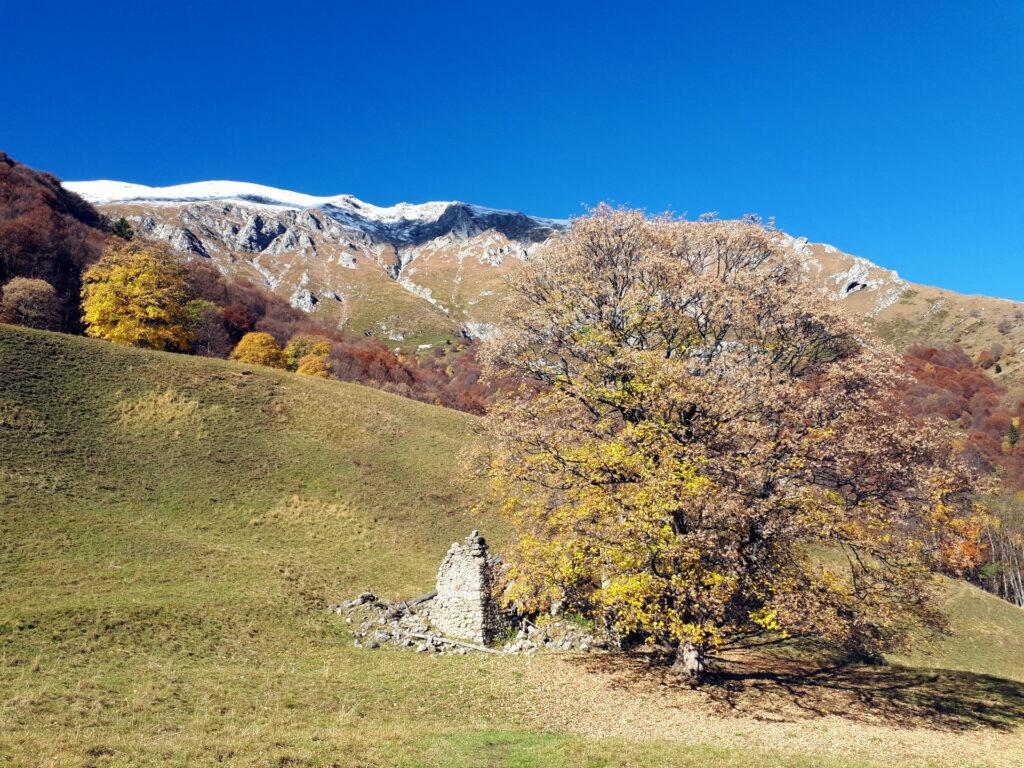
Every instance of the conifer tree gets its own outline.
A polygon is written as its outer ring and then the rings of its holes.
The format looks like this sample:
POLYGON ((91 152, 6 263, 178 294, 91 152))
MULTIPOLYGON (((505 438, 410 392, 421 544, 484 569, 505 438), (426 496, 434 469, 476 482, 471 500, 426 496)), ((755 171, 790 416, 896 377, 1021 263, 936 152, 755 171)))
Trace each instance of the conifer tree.
POLYGON ((111 232, 113 235, 126 241, 132 240, 134 236, 134 231, 129 222, 123 217, 119 217, 114 223, 111 228, 111 232))

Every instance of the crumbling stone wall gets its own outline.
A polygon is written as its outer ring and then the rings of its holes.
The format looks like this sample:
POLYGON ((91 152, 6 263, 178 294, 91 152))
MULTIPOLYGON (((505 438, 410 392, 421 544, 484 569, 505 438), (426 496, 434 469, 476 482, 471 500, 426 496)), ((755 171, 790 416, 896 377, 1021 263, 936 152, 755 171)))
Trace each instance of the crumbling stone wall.
POLYGON ((437 577, 437 594, 430 606, 430 619, 438 630, 451 637, 483 644, 489 643, 502 627, 502 615, 492 595, 493 576, 496 563, 489 558, 486 541, 474 530, 462 543, 454 543, 448 551, 439 569, 437 577))

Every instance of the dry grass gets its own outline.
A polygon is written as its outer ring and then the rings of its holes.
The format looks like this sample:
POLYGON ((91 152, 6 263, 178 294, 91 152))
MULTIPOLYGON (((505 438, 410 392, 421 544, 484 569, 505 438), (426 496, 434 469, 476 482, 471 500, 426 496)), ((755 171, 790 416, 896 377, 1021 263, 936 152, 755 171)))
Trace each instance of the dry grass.
POLYGON ((11 402, 0 399, 0 429, 25 431, 39 433, 45 429, 45 419, 38 412, 31 408, 11 402))
POLYGON ((254 524, 273 523, 282 525, 307 526, 315 527, 333 525, 340 521, 356 521, 356 514, 349 504, 341 503, 327 503, 316 499, 304 498, 297 495, 293 495, 270 508, 259 518, 254 519, 254 524))
POLYGON ((164 432, 170 436, 179 437, 186 433, 192 438, 201 439, 207 436, 206 423, 208 417, 217 415, 221 409, 218 405, 203 406, 196 400, 185 397, 173 390, 168 389, 162 392, 150 391, 141 396, 118 401, 115 406, 120 425, 128 430, 142 430, 155 429, 164 432))
POLYGON ((625 659, 604 656, 538 657, 527 666, 527 682, 539 692, 539 720, 587 737, 669 740, 687 744, 763 749, 912 766, 949 765, 1020 766, 1024 761, 1024 683, 964 672, 932 671, 900 667, 815 663, 746 652, 728 655, 706 686, 696 690, 682 687, 645 653, 625 659))

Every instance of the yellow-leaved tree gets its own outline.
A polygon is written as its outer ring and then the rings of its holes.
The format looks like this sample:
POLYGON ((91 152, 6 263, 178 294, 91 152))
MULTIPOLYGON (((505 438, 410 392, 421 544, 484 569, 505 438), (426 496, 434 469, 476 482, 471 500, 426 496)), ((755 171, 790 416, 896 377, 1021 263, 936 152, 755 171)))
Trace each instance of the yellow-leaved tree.
POLYGON ((305 356, 300 359, 296 368, 296 374, 324 378, 329 378, 330 372, 330 367, 325 357, 311 354, 305 356))
POLYGON ((242 337, 230 354, 231 359, 241 362, 282 369, 286 368, 285 355, 271 334, 264 332, 249 332, 242 337))
POLYGON ((296 334, 289 341, 284 350, 287 365, 289 369, 296 370, 304 357, 311 356, 322 358, 325 362, 331 350, 332 340, 322 335, 308 334, 296 334))
POLYGON ((593 618, 622 638, 673 648, 675 672, 699 679, 709 659, 728 639, 754 631, 811 635, 868 655, 907 645, 916 630, 943 628, 931 565, 965 529, 964 519, 983 514, 976 501, 977 478, 961 460, 944 426, 913 420, 892 396, 901 368, 894 352, 836 309, 779 245, 780 235, 756 221, 683 221, 602 207, 575 222, 512 276, 509 302, 497 335, 484 348, 487 375, 526 382, 489 412, 493 484, 517 535, 509 560, 506 598, 528 614, 560 605, 593 618))
POLYGON ((184 267, 175 255, 159 245, 138 240, 111 239, 101 258, 83 274, 82 300, 83 316, 87 335, 126 345, 160 349, 186 349, 191 337, 187 309, 187 274, 184 267))

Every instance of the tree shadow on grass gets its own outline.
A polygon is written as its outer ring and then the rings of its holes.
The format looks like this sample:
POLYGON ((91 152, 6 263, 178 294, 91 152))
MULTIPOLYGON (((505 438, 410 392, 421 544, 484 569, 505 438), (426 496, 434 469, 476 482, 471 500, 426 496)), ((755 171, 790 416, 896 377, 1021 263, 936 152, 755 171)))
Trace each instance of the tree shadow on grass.
POLYGON ((985 729, 1011 731, 1024 726, 1024 683, 992 676, 952 670, 911 668, 897 665, 781 658, 764 653, 734 651, 713 663, 702 687, 686 696, 664 663, 652 654, 644 653, 576 657, 575 662, 590 672, 602 675, 614 687, 648 694, 658 690, 670 706, 694 706, 696 697, 722 714, 749 717, 764 721, 789 722, 828 717, 895 727, 958 731, 985 729))

